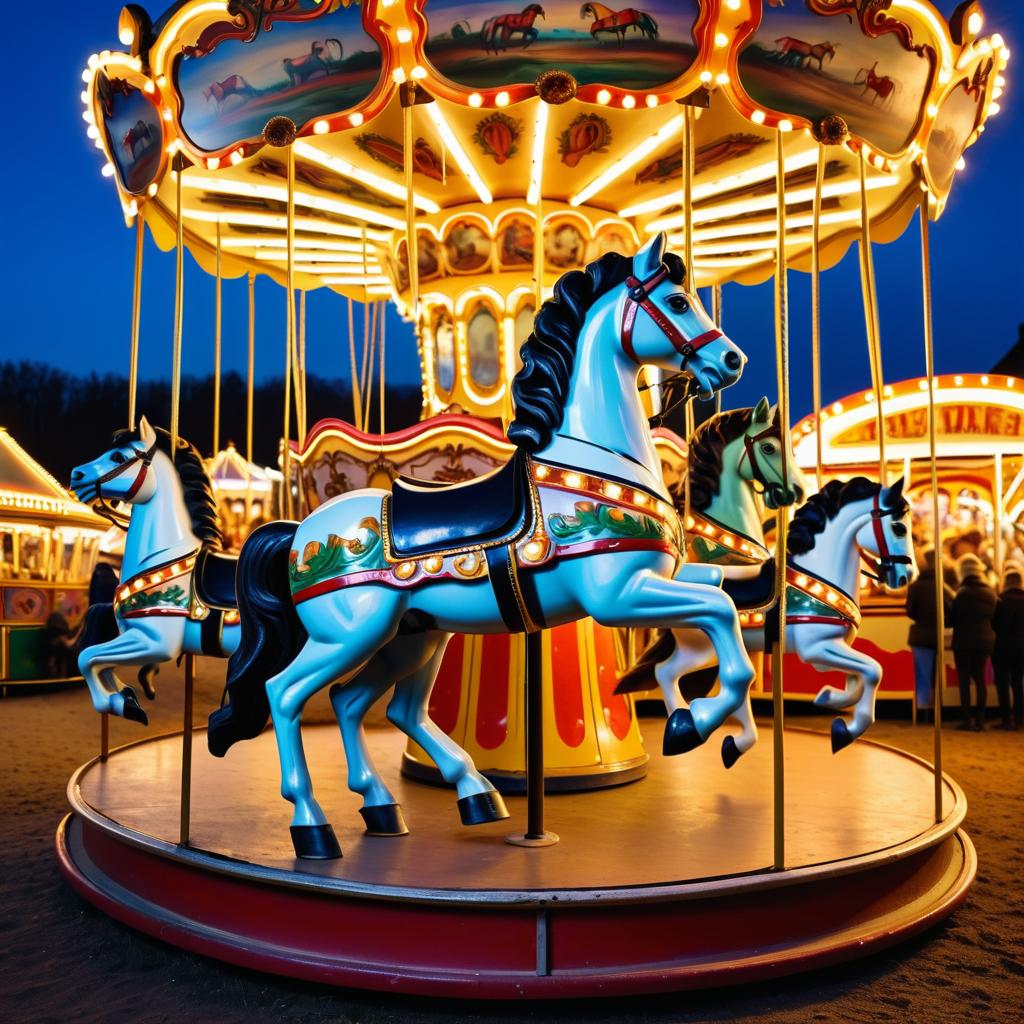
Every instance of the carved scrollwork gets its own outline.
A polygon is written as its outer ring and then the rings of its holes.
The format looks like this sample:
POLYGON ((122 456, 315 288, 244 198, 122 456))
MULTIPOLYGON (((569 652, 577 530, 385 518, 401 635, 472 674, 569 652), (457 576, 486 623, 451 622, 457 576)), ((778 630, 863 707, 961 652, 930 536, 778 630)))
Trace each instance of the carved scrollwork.
POLYGON ((922 54, 933 49, 925 44, 914 45, 911 27, 889 13, 893 0, 808 0, 808 7, 817 14, 828 15, 844 14, 853 22, 855 18, 865 34, 873 38, 888 33, 895 33, 905 49, 922 54))

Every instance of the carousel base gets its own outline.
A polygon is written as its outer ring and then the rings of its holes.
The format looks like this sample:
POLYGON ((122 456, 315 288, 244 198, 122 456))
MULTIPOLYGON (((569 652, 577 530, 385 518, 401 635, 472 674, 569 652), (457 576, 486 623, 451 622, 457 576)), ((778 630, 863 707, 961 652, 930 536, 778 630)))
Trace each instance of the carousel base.
MULTIPOLYGON (((196 732, 189 846, 178 845, 181 736, 167 736, 124 747, 77 770, 68 787, 73 810, 56 832, 57 853, 64 876, 82 896, 121 922, 175 945, 246 967, 324 983, 401 993, 499 999, 612 995, 717 986, 790 974, 862 956, 913 935, 947 915, 963 901, 976 873, 973 843, 959 827, 967 807, 961 789, 948 777, 943 784, 943 819, 935 824, 931 766, 907 754, 862 740, 833 757, 827 736, 795 729, 786 732, 786 869, 774 871, 770 732, 730 772, 721 768, 717 741, 680 758, 652 757, 644 780, 616 789, 551 796, 546 824, 562 838, 557 845, 533 850, 508 844, 505 835, 524 831, 525 799, 509 798, 510 821, 461 828, 453 793, 402 778, 403 737, 393 730, 370 730, 368 742, 410 825, 410 835, 392 838, 363 835, 358 799, 346 790, 340 741, 334 728, 313 726, 303 734, 312 777, 346 855, 335 861, 296 861, 289 840, 289 809, 278 794, 278 767, 273 735, 264 734, 217 760, 207 754, 204 733, 196 732)), ((643 725, 648 748, 658 748, 662 722, 643 725)))

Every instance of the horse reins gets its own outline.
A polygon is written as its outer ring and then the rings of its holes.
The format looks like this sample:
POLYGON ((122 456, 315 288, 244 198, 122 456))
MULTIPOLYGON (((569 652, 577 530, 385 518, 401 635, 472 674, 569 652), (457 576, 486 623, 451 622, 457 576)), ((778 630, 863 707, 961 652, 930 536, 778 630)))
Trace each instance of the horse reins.
POLYGON ((102 493, 102 484, 118 477, 134 464, 140 463, 138 474, 125 495, 117 500, 130 501, 141 488, 147 477, 150 465, 157 450, 158 441, 154 440, 153 444, 142 453, 132 447, 133 457, 123 463, 116 466, 96 479, 95 483, 98 505, 93 505, 94 510, 124 532, 128 529, 123 521, 125 517, 110 507, 102 493))
POLYGON ((629 358, 638 364, 643 362, 636 355, 632 338, 638 310, 643 309, 668 339, 682 357, 684 365, 701 348, 724 335, 719 329, 712 329, 692 339, 687 338, 649 298, 653 290, 669 277, 668 267, 663 264, 652 275, 642 281, 632 275, 626 278, 627 297, 623 310, 620 334, 622 348, 629 358))
POLYGON ((873 571, 861 570, 862 574, 884 584, 883 572, 900 564, 911 565, 912 561, 910 557, 905 555, 892 555, 886 538, 882 520, 888 516, 895 516, 897 508, 881 508, 880 503, 881 490, 875 495, 871 515, 872 526, 879 557, 877 561, 862 551, 861 557, 873 571))

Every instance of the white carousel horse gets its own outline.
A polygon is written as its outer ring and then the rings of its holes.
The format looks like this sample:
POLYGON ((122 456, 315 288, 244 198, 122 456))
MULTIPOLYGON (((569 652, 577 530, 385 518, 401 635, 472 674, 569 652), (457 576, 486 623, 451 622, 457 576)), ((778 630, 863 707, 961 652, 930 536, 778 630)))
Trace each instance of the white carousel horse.
MULTIPOLYGON (((764 397, 755 407, 728 411, 711 416, 694 431, 689 443, 688 465, 690 512, 686 527, 688 561, 721 565, 727 579, 753 579, 773 556, 765 544, 759 493, 765 507, 775 509, 801 502, 807 487, 796 461, 789 434, 782 429, 777 412, 764 397)), ((622 694, 650 689, 656 683, 661 689, 669 715, 688 706, 682 694, 672 657, 676 641, 670 631, 660 631, 632 668, 623 676, 616 691, 622 694)), ((721 753, 728 767, 757 741, 757 732, 749 697, 732 718, 742 726, 740 735, 725 737, 721 753)), ((666 753, 672 753, 673 735, 671 727, 666 730, 666 753)), ((687 637, 686 643, 700 645, 703 637, 687 637)))
POLYGON ((329 685, 349 764, 349 786, 363 797, 362 815, 371 834, 405 833, 400 808, 369 758, 360 723, 378 696, 394 687, 387 717, 425 750, 457 793, 463 823, 473 824, 507 817, 501 798, 464 751, 430 721, 426 706, 441 657, 451 633, 524 632, 589 616, 608 626, 693 626, 706 631, 720 658, 721 693, 687 709, 689 747, 699 745, 743 702, 755 673, 742 644, 736 609, 720 587, 721 569, 692 565, 677 573, 680 525, 662 476, 636 385, 643 364, 688 374, 705 397, 739 379, 745 357, 710 321, 694 295, 683 287, 683 266, 660 234, 632 260, 613 253, 560 279, 522 349, 523 367, 513 384, 517 413, 508 434, 519 450, 505 467, 485 478, 441 488, 397 481, 392 493, 368 489, 342 495, 316 508, 302 523, 276 522, 256 530, 243 547, 237 571, 243 642, 229 664, 226 704, 209 717, 210 751, 222 756, 234 741, 255 736, 271 716, 281 763, 283 796, 294 804, 292 840, 300 857, 337 857, 341 851, 314 793, 301 742, 302 709, 313 694, 329 685))
POLYGON ((221 538, 215 500, 198 451, 181 438, 172 463, 170 434, 152 427, 143 416, 138 431, 120 431, 114 436, 112 448, 95 460, 73 469, 70 486, 84 503, 119 501, 131 506, 121 572, 112 610, 117 625, 114 638, 83 647, 77 664, 89 688, 94 708, 146 724, 149 720, 132 687, 121 684, 115 672, 121 666, 147 666, 176 659, 183 653, 227 657, 237 648, 240 635, 234 598, 234 574, 237 558, 220 553, 221 538))
MULTIPOLYGON (((797 510, 789 530, 785 605, 787 649, 820 672, 838 670, 847 676, 844 689, 824 685, 814 703, 830 710, 854 709, 849 722, 839 716, 832 721, 831 743, 834 754, 863 734, 874 721, 876 691, 883 672, 878 662, 852 646, 860 623, 859 580, 861 561, 868 561, 883 584, 893 589, 905 586, 917 577, 909 520, 910 507, 902 495, 903 479, 887 489, 863 476, 846 481, 832 481, 797 510)), ((670 707, 678 706, 678 681, 715 663, 715 653, 697 633, 673 629, 673 643, 655 640, 640 661, 658 660, 654 674, 670 707)), ((772 561, 764 562, 758 579, 726 579, 723 585, 741 610, 744 640, 749 651, 764 651, 768 637, 778 629, 776 615, 745 614, 742 609, 761 606, 770 598, 774 568, 772 561)), ((723 744, 723 759, 729 768, 756 738, 747 704, 735 716, 743 732, 737 737, 727 737, 723 744)))

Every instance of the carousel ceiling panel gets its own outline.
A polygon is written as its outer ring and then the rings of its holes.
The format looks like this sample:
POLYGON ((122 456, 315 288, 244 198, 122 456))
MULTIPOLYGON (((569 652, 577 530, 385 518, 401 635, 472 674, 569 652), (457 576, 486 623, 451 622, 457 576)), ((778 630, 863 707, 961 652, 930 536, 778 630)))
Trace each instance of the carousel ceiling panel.
POLYGON ((686 104, 694 111, 692 209, 695 266, 699 283, 758 280, 771 274, 776 216, 776 133, 783 132, 788 263, 808 265, 816 163, 824 149, 821 233, 821 266, 836 262, 860 230, 860 167, 865 165, 865 203, 875 241, 891 240, 902 230, 926 190, 933 218, 940 214, 963 155, 998 109, 1008 52, 1000 36, 982 36, 983 16, 976 2, 962 5, 949 26, 926 0, 653 0, 625 9, 560 0, 525 5, 498 0, 184 0, 151 25, 134 5, 123 10, 119 33, 129 52, 95 54, 84 73, 87 132, 104 154, 128 220, 141 213, 162 247, 174 246, 178 213, 174 164, 182 167, 181 210, 186 243, 202 266, 212 270, 219 238, 226 276, 258 271, 285 280, 289 143, 294 157, 295 254, 300 287, 330 286, 360 299, 410 288, 404 239, 415 221, 419 278, 454 301, 470 277, 483 279, 506 298, 540 270, 544 285, 617 240, 631 247, 661 229, 682 246, 686 104), (533 255, 538 216, 543 221, 543 252, 533 255))

